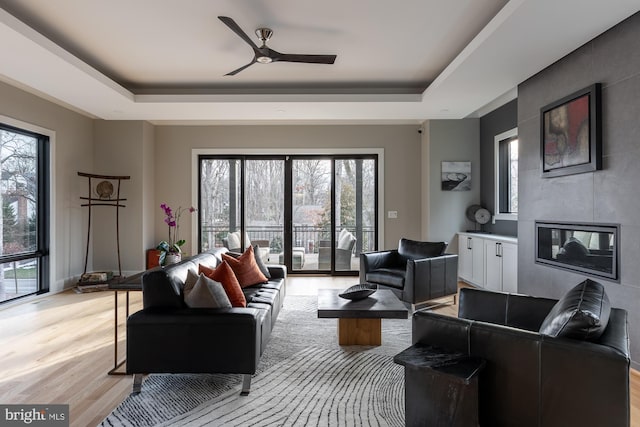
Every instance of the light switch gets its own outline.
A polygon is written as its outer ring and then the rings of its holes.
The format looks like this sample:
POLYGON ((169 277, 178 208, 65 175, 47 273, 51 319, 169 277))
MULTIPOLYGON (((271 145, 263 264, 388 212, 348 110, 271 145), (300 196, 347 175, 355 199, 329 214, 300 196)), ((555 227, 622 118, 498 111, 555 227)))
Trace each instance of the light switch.
POLYGON ((397 219, 398 216, 398 212, 396 211, 388 211, 388 218, 391 219, 397 219))

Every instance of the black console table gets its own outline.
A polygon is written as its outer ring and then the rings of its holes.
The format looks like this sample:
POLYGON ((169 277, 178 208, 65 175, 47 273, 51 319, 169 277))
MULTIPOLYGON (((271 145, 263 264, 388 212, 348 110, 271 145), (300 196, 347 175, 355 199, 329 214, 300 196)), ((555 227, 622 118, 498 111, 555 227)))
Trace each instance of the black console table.
POLYGON ((134 291, 142 291, 142 276, 145 272, 141 272, 125 278, 115 278, 109 282, 108 289, 114 291, 114 365, 112 369, 108 371, 108 375, 126 375, 126 373, 118 370, 126 361, 126 359, 119 361, 118 358, 118 292, 122 291, 126 292, 125 315, 127 320, 129 316, 129 308, 130 304, 129 292, 134 291))
POLYGON ((474 427, 478 426, 478 374, 485 364, 485 360, 469 357, 464 354, 437 347, 418 345, 408 348, 394 357, 394 362, 405 367, 405 426, 421 426, 474 427))

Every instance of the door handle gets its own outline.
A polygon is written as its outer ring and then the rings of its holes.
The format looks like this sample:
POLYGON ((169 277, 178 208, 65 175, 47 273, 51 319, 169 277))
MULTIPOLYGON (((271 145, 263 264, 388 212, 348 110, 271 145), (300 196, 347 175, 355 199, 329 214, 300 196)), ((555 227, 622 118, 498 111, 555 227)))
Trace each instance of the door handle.
POLYGON ((502 244, 500 243, 496 243, 496 256, 498 257, 502 257, 502 244))

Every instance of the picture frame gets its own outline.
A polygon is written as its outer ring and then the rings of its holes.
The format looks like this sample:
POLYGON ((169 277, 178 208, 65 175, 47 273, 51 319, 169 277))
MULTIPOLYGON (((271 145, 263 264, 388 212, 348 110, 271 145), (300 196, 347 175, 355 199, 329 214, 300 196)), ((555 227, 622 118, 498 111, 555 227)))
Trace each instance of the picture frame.
POLYGON ((590 172, 602 169, 601 111, 601 83, 596 83, 541 108, 540 113, 540 129, 542 177, 553 177, 590 172))
POLYGON ((471 161, 441 161, 441 191, 471 191, 471 161))

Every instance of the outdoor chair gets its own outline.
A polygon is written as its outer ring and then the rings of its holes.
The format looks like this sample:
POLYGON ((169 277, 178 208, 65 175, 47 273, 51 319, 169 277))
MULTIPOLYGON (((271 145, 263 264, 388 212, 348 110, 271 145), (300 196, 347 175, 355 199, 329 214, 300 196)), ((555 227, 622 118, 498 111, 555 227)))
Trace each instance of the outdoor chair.
MULTIPOLYGON (((347 271, 351 270, 351 261, 353 254, 353 249, 356 243, 356 239, 354 235, 345 229, 343 229, 340 233, 336 242, 337 245, 335 249, 335 271, 347 271)), ((318 270, 330 270, 331 266, 331 253, 333 249, 331 246, 330 241, 320 241, 318 249, 318 270)))

